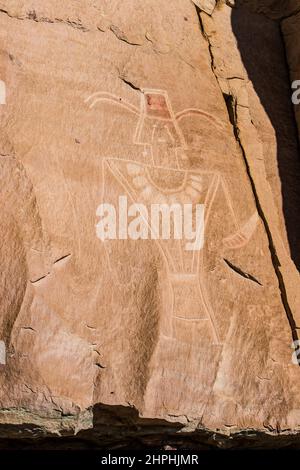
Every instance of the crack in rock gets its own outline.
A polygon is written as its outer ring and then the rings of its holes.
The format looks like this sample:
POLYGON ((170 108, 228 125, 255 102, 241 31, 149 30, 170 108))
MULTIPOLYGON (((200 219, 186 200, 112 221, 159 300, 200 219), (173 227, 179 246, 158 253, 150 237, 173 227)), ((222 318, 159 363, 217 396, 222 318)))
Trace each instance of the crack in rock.
POLYGON ((293 341, 297 341, 299 339, 295 320, 289 303, 283 275, 280 269, 281 264, 278 256, 271 229, 268 222, 267 217, 261 203, 252 170, 244 147, 240 135, 241 134, 237 118, 237 109, 238 111, 237 100, 231 95, 224 95, 217 76, 213 52, 213 48, 208 34, 206 33, 203 21, 201 17, 201 10, 195 5, 196 12, 199 20, 200 30, 208 45, 208 49, 211 61, 211 68, 223 96, 228 113, 229 119, 233 129, 233 133, 242 155, 246 171, 252 190, 258 214, 263 224, 268 241, 270 254, 274 271, 277 278, 279 290, 283 307, 285 311, 292 335, 293 341))
POLYGON ((228 267, 236 273, 244 278, 254 282, 260 285, 261 286, 263 286, 254 276, 244 271, 240 268, 236 266, 228 260, 224 258, 224 262, 226 263, 228 267))

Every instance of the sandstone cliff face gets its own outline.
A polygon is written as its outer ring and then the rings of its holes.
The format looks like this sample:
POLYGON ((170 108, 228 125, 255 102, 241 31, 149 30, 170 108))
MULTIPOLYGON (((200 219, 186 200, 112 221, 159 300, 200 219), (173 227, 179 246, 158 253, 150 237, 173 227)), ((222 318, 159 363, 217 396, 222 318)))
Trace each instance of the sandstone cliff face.
POLYGON ((298 53, 294 48, 299 36, 299 5, 294 2, 154 0, 82 0, 76 1, 0 0, 1 47, 0 78, 6 83, 6 104, 0 106, 2 131, 0 140, 1 204, 0 338, 6 345, 6 360, 0 371, 0 434, 5 439, 77 434, 78 439, 96 439, 98 445, 135 438, 145 445, 163 441, 234 445, 244 439, 285 445, 296 439, 300 426, 300 367, 292 362, 291 342, 297 340, 300 323, 300 211, 300 164, 297 126, 291 102, 290 80, 300 79, 298 53), (102 202, 116 205, 121 195, 136 203, 200 203, 205 205, 205 244, 199 252, 187 252, 180 240, 100 240, 96 234, 97 209, 102 202))

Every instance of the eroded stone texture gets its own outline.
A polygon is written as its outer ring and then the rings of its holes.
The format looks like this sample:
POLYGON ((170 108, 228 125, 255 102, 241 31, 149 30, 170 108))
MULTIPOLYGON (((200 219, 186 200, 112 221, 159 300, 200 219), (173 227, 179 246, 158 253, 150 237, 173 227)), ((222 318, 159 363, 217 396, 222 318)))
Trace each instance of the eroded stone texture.
POLYGON ((179 0, 157 4, 156 0, 51 2, 1 0, 0 5, 1 57, 0 72, 7 85, 7 104, 1 107, 2 136, 0 140, 1 198, 5 215, 1 221, 1 334, 7 348, 7 364, 1 368, 0 413, 2 436, 27 423, 23 436, 51 433, 71 434, 87 427, 103 440, 108 424, 117 421, 116 410, 135 408, 138 435, 142 426, 148 426, 148 436, 157 434, 156 422, 200 441, 205 433, 237 434, 251 429, 258 434, 297 433, 300 424, 299 367, 293 364, 291 344, 299 327, 299 276, 296 265, 298 189, 289 192, 288 183, 298 180, 298 145, 296 128, 288 93, 289 81, 278 24, 263 15, 251 13, 236 1, 234 8, 221 2, 214 8, 214 2, 179 0), (150 203, 204 203, 206 215, 204 248, 198 252, 186 252, 183 240, 116 240, 103 242, 96 236, 97 208, 103 202, 114 204, 124 195, 131 201, 150 207, 150 203), (267 103, 273 100, 274 120, 246 60, 262 64, 264 59, 246 46, 250 30, 242 26, 244 20, 271 49, 272 56, 263 73, 275 76, 267 103), (277 119, 284 122, 284 130, 276 128, 277 119), (97 405, 98 415, 93 421, 92 408, 97 405), (282 154, 289 164, 284 167, 282 154))
POLYGON ((213 12, 217 2, 215 1, 217 0, 193 0, 193 3, 199 8, 206 13, 211 15, 213 12))

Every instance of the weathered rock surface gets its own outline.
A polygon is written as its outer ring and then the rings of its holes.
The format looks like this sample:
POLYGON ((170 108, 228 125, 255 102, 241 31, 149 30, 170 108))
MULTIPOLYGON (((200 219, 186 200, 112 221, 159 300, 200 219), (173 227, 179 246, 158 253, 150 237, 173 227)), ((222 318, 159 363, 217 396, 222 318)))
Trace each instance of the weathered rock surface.
POLYGON ((154 1, 81 0, 76 1, 0 0, 1 49, 0 77, 6 84, 6 104, 1 106, 0 170, 1 174, 0 273, 1 337, 8 353, 0 371, 0 438, 22 440, 77 435, 78 442, 94 441, 95 445, 127 443, 135 439, 144 445, 160 445, 164 441, 202 446, 283 445, 297 443, 300 426, 300 368, 292 362, 292 340, 297 340, 300 323, 300 185, 300 160, 297 127, 291 101, 290 79, 300 79, 299 58, 292 45, 299 40, 299 17, 297 2, 222 2, 195 0, 154 1), (151 203, 205 204, 205 244, 200 251, 188 252, 181 240, 100 240, 96 235, 97 209, 102 202, 117 205, 120 195, 149 208, 151 203))

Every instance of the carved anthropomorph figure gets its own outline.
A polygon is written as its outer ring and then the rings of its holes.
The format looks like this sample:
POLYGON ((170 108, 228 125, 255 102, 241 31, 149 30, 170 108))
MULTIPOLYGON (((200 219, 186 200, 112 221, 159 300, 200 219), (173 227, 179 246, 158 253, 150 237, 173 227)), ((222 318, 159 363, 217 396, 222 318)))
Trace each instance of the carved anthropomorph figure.
MULTIPOLYGON (((94 102, 109 101, 125 108, 137 115, 137 123, 132 142, 141 148, 140 160, 118 157, 104 159, 103 177, 103 199, 107 203, 115 180, 135 204, 141 203, 150 209, 151 204, 173 205, 202 204, 205 208, 205 227, 209 225, 213 206, 218 197, 222 201, 223 211, 229 221, 227 234, 223 237, 222 244, 231 249, 239 249, 246 245, 255 231, 258 220, 258 213, 250 214, 247 222, 240 226, 235 213, 227 185, 221 173, 207 169, 190 169, 187 154, 189 147, 179 125, 184 117, 194 116, 210 120, 212 125, 218 128, 222 127, 222 123, 217 119, 198 109, 190 108, 175 114, 173 110, 167 93, 160 90, 142 89, 140 110, 118 97, 105 93, 96 93, 94 102)), ((206 285, 206 276, 203 257, 205 248, 197 251, 185 251, 186 240, 160 240, 155 241, 165 258, 170 292, 170 302, 168 319, 164 319, 161 333, 165 336, 187 343, 197 343, 201 337, 210 336, 212 344, 221 346, 224 336, 218 323, 206 285)))

